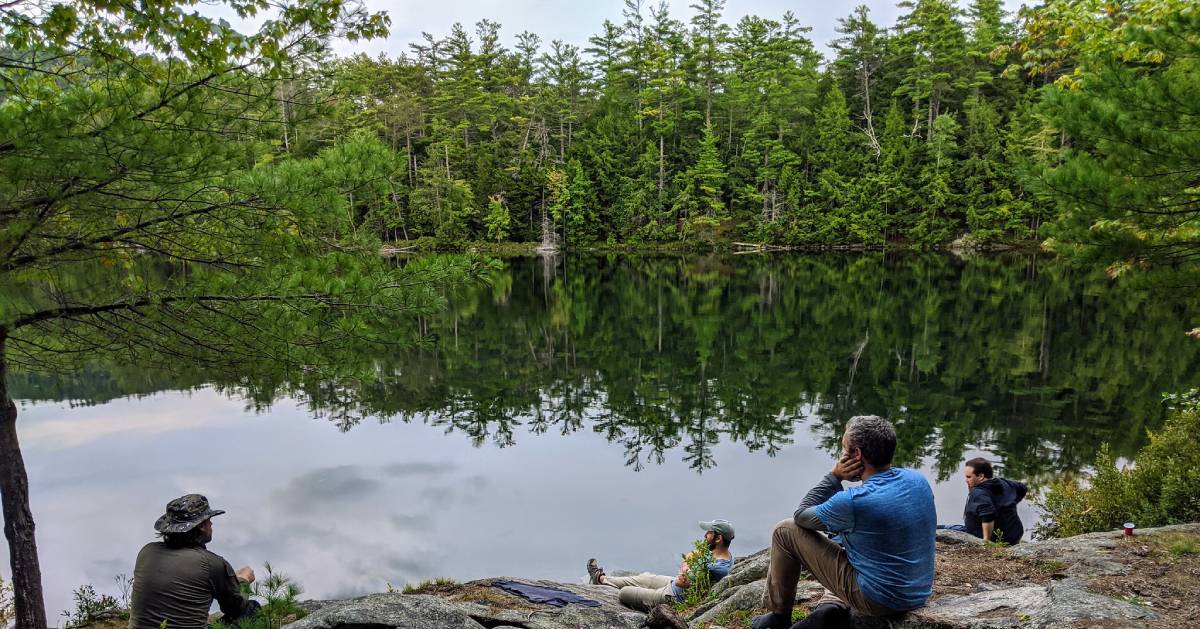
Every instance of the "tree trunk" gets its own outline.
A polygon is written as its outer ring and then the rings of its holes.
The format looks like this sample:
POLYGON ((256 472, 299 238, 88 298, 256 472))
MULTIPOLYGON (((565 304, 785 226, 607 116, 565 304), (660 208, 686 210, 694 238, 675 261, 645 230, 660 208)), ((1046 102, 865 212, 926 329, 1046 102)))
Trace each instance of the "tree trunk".
POLYGON ((29 504, 28 479, 19 445, 16 428, 17 409, 7 390, 7 364, 5 354, 7 332, 0 329, 0 496, 4 521, 4 532, 9 547, 16 618, 16 629, 45 629, 47 623, 35 537, 35 527, 29 504))
POLYGON ((663 136, 660 135, 659 140, 659 165, 658 188, 658 194, 660 202, 663 198, 665 173, 665 164, 664 141, 663 136))

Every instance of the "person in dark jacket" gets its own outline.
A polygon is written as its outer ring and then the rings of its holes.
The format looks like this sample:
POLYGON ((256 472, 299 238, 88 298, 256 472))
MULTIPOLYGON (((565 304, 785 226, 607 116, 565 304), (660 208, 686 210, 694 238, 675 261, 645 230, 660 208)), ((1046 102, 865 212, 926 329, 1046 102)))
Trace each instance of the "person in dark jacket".
POLYGON ((212 518, 226 512, 211 509, 206 498, 198 494, 189 494, 168 502, 165 514, 153 525, 163 541, 148 543, 139 553, 135 564, 131 605, 130 629, 159 629, 165 625, 171 629, 207 629, 209 611, 213 601, 217 601, 228 625, 255 614, 260 607, 257 602, 242 596, 239 581, 254 582, 255 576, 252 569, 245 567, 235 571, 228 562, 204 547, 212 538, 212 518))
POLYGON ((1001 541, 1010 545, 1019 543, 1024 533, 1023 525, 1017 513, 1017 504, 1026 496, 1027 488, 1023 483, 1001 478, 994 478, 994 471, 990 462, 982 458, 973 458, 964 464, 964 475, 969 491, 964 513, 964 524, 941 527, 961 531, 986 540, 992 540, 998 536, 1001 541))

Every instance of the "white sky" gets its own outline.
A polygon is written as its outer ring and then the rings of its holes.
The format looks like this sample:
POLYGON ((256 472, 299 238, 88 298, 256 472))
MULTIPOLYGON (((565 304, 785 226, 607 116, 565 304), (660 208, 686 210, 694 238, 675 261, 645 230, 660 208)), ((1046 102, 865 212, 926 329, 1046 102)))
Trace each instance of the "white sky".
MULTIPOLYGON (((369 10, 389 12, 392 22, 390 36, 384 39, 352 43, 341 40, 334 48, 341 55, 363 52, 373 56, 383 53, 393 57, 407 51, 409 43, 421 41, 421 32, 426 31, 439 38, 447 35, 453 23, 460 22, 472 33, 474 23, 486 18, 500 23, 504 44, 511 47, 517 33, 526 30, 536 33, 546 43, 556 38, 585 48, 589 37, 599 32, 604 19, 622 24, 623 0, 457 0, 440 2, 428 0, 364 0, 369 10)), ((734 26, 745 14, 777 19, 790 9, 801 23, 812 27, 809 37, 820 51, 828 56, 828 43, 836 37, 837 19, 848 16, 858 4, 868 5, 874 22, 891 27, 900 11, 892 0, 728 0, 724 14, 724 22, 734 26)), ((694 12, 689 6, 695 0, 674 0, 669 3, 673 17, 686 23, 694 12)), ((1003 0, 1008 12, 1014 12, 1024 3, 1019 0, 1003 0)), ((646 1, 645 14, 648 18, 651 1, 646 1)), ((960 6, 967 6, 970 0, 959 0, 960 6)))

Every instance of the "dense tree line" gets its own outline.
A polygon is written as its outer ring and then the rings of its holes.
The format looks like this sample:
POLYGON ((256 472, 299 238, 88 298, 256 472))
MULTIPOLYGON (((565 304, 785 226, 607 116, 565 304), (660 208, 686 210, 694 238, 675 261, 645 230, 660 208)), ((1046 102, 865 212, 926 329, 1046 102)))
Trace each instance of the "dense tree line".
POLYGON ((699 0, 687 25, 672 18, 667 5, 626 0, 623 23, 604 22, 586 49, 520 32, 512 49, 501 45, 500 24, 484 20, 471 31, 456 23, 446 37, 429 36, 406 52, 376 59, 358 56, 321 65, 304 85, 310 103, 327 103, 331 108, 299 107, 283 132, 291 150, 303 153, 340 139, 366 155, 376 143, 388 149, 374 156, 387 184, 359 198, 359 219, 393 240, 547 240, 574 245, 739 238, 800 245, 881 244, 894 240, 932 246, 968 231, 983 240, 1035 236, 1048 212, 1017 180, 1028 158, 1027 139, 1037 129, 1032 92, 1041 81, 1003 70, 1020 56, 1011 48, 1019 29, 997 0, 974 0, 965 8, 951 0, 904 1, 904 15, 889 29, 875 23, 864 6, 841 20, 833 59, 823 59, 793 14, 774 19, 747 16, 733 26, 722 22, 723 0, 699 0))
POLYGON ((749 16, 732 25, 722 22, 723 0, 698 0, 689 24, 673 19, 666 5, 627 0, 621 23, 606 21, 585 49, 522 31, 511 49, 503 46, 499 23, 484 20, 471 31, 456 23, 445 37, 430 36, 397 55, 333 60, 311 66, 294 90, 306 95, 286 108, 283 133, 289 150, 304 155, 335 141, 382 148, 373 167, 386 181, 356 203, 358 221, 388 239, 446 244, 468 240, 554 241, 559 244, 754 241, 809 246, 906 244, 932 246, 968 233, 976 241, 1032 239, 1095 246, 1117 270, 1150 258, 1191 259, 1194 239, 1196 144, 1199 94, 1195 57, 1200 20, 1187 0, 1050 1, 1011 17, 997 0, 906 0, 896 25, 876 24, 864 6, 841 19, 831 58, 822 58, 793 14, 771 19, 749 16))

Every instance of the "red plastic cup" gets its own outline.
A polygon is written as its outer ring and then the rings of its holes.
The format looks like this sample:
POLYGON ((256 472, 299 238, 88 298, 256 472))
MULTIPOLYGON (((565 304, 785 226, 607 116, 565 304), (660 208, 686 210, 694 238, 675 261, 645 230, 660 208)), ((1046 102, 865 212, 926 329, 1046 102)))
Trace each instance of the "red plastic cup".
POLYGON ((1124 536, 1127 538, 1131 538, 1134 534, 1135 524, 1132 522, 1126 522, 1124 525, 1124 536))

